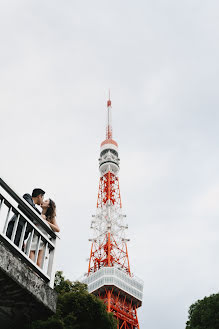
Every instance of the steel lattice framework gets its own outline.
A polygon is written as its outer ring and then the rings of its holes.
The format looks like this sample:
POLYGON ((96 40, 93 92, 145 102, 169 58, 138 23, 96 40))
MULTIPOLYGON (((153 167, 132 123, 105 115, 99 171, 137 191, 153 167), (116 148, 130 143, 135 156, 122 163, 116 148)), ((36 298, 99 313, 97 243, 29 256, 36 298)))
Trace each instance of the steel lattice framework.
POLYGON ((87 277, 83 281, 88 284, 88 290, 103 300, 106 305, 108 312, 112 312, 118 321, 118 329, 139 329, 139 326, 136 309, 141 306, 142 302, 143 282, 139 279, 135 278, 131 273, 127 247, 126 231, 128 227, 125 221, 126 216, 122 214, 122 207, 118 175, 119 169, 118 145, 112 138, 111 111, 111 101, 107 101, 107 120, 106 139, 102 142, 101 146, 99 162, 100 176, 96 215, 92 215, 91 228, 93 231, 92 243, 87 277))

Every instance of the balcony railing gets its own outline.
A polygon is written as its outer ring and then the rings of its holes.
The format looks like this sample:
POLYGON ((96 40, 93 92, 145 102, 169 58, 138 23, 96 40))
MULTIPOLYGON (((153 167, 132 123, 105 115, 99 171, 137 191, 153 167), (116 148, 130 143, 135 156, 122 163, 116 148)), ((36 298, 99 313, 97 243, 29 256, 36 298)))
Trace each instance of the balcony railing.
POLYGON ((15 254, 20 258, 35 272, 46 282, 53 288, 54 277, 53 264, 57 236, 28 202, 21 198, 0 178, 0 240, 4 242, 10 248, 11 252, 15 254), (36 242, 34 261, 30 259, 31 246, 34 239, 36 242), (7 234, 8 225, 13 217, 13 223, 14 223, 12 232, 9 238, 7 234), (43 254, 42 261, 40 266, 37 265, 39 250, 43 250, 43 254))

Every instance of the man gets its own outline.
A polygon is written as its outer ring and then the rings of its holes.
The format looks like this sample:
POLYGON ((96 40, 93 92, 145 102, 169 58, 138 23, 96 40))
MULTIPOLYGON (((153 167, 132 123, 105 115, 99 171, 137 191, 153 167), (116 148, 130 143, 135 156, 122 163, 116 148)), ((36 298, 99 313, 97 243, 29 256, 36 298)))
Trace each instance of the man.
MULTIPOLYGON (((40 215, 41 213, 36 207, 36 205, 41 205, 43 201, 45 192, 41 189, 39 188, 33 189, 32 196, 31 195, 27 193, 23 195, 23 197, 40 215)), ((19 246, 20 238, 21 238, 22 230, 24 225, 24 221, 20 220, 19 220, 15 238, 14 243, 18 246, 19 246)), ((15 222, 17 218, 17 217, 15 214, 11 219, 8 225, 7 232, 6 230, 6 235, 10 240, 11 238, 15 222)), ((27 228, 25 234, 24 239, 26 239, 30 231, 30 228, 27 228)), ((25 209, 24 209, 21 207, 19 207, 22 211, 25 215, 25 209)))

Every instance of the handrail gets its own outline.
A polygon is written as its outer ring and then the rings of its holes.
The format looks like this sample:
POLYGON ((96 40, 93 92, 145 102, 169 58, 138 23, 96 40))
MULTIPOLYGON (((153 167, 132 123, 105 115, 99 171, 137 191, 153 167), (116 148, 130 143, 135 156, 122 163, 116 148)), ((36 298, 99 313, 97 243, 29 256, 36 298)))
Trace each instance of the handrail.
MULTIPOLYGON (((0 185, 16 202, 24 208, 27 213, 30 217, 38 222, 46 231, 46 232, 54 238, 58 237, 57 236, 56 234, 50 227, 45 224, 43 220, 33 207, 25 200, 21 198, 4 182, 2 178, 0 178, 0 185)), ((20 210, 23 212, 21 208, 20 210)))
MULTIPOLYGON (((35 223, 30 220, 27 216, 28 215, 23 214, 22 212, 23 211, 19 209, 19 212, 17 209, 10 205, 10 202, 4 197, 0 194, 0 200, 4 200, 4 204, 8 206, 9 208, 10 206, 12 211, 13 209, 13 213, 17 215, 18 217, 20 212, 21 213, 22 213, 22 217, 29 223, 31 224, 31 225, 34 229, 36 231, 45 239, 47 239, 47 238, 43 232, 41 232, 40 228, 35 225, 35 223)), ((55 248, 54 244, 50 241, 47 242, 51 245, 51 247, 55 248)), ((45 225, 47 226, 46 223, 45 225)))

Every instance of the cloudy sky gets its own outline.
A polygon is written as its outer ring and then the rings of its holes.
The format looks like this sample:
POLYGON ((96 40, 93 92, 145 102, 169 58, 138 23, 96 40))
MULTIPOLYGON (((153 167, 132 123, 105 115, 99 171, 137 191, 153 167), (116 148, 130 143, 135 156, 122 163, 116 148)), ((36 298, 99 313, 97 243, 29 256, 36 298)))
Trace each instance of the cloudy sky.
POLYGON ((113 134, 119 145, 121 163, 120 182, 123 205, 129 226, 129 253, 133 272, 144 280, 144 301, 139 313, 140 329, 184 329, 189 306, 195 301, 219 290, 219 263, 218 259, 219 239, 219 170, 218 137, 219 103, 218 95, 219 79, 219 4, 217 0, 139 0, 135 1, 125 0, 62 1, 54 0, 1 0, 0 5, 0 139, 1 154, 0 176, 20 194, 31 192, 34 187, 41 187, 57 202, 58 220, 61 230, 56 262, 57 269, 62 270, 67 278, 75 280, 87 271, 90 246, 88 240, 91 215, 95 213, 99 174, 98 169, 98 158, 99 146, 105 135, 106 103, 110 87, 113 110, 113 134))

